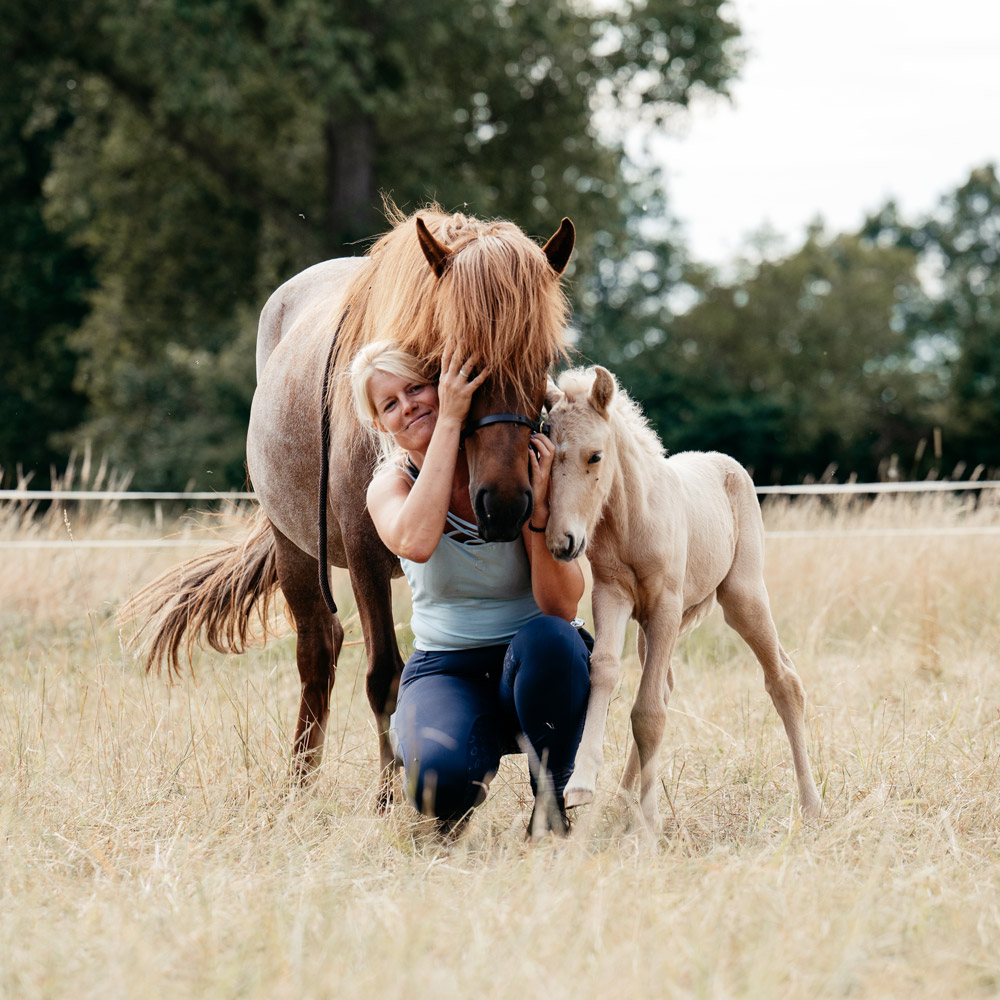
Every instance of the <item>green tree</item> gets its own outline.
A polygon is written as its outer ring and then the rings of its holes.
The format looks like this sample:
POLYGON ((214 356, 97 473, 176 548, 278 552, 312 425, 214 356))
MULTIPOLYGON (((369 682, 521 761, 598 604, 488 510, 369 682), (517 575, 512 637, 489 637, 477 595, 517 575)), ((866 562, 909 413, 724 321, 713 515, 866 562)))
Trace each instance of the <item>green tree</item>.
MULTIPOLYGON (((380 226, 375 207, 381 190, 409 209, 434 197, 446 206, 514 218, 530 233, 547 236, 564 213, 574 217, 582 236, 578 272, 594 265, 597 233, 621 239, 628 188, 618 142, 597 130, 595 114, 615 112, 624 124, 649 124, 699 89, 722 90, 735 67, 737 29, 720 14, 721 0, 636 0, 599 13, 567 0, 544 4, 513 0, 460 4, 436 0, 293 0, 277 5, 257 0, 159 0, 137 8, 117 0, 57 0, 40 10, 18 12, 10 25, 13 58, 42 64, 48 91, 71 94, 71 120, 46 181, 46 220, 92 258, 98 286, 72 346, 81 356, 77 385, 89 400, 88 420, 79 432, 119 463, 135 468, 138 485, 177 485, 190 476, 202 484, 240 485, 243 431, 252 383, 252 318, 273 286, 311 262, 353 250, 380 226)), ((41 86, 34 101, 44 107, 51 99, 41 86)))
MULTIPOLYGON (((34 473, 34 486, 47 486, 50 465, 63 463, 51 440, 53 433, 75 427, 82 417, 85 400, 73 387, 77 355, 67 348, 67 338, 85 314, 84 294, 91 283, 90 263, 85 253, 71 246, 64 235, 53 231, 43 219, 43 182, 50 170, 53 146, 60 140, 71 120, 65 108, 66 92, 51 97, 42 116, 34 116, 33 97, 42 82, 34 65, 6 60, 0 65, 0 104, 7 112, 0 115, 0 284, 0 348, 5 362, 0 370, 0 470, 6 486, 12 483, 20 468, 34 473)), ((0 26, 0 52, 5 49, 4 27, 0 26)))
POLYGON ((995 476, 1000 468, 1000 184, 994 164, 974 169, 966 182, 942 199, 937 211, 915 224, 902 223, 892 203, 868 221, 866 232, 874 238, 919 252, 924 273, 928 274, 926 305, 908 316, 911 337, 919 343, 923 356, 943 370, 935 422, 942 430, 944 467, 963 462, 968 466, 985 465, 995 476))
POLYGON ((816 226, 798 251, 778 260, 764 260, 736 281, 720 281, 710 272, 689 267, 685 279, 697 298, 693 307, 663 314, 663 328, 652 326, 627 347, 617 371, 640 400, 670 449, 725 450, 753 469, 757 482, 794 481, 821 474, 834 463, 842 474, 877 475, 879 464, 902 447, 910 450, 924 431, 925 382, 930 376, 917 367, 903 316, 920 290, 915 275, 916 255, 907 249, 881 246, 858 236, 843 235, 827 240, 816 226))

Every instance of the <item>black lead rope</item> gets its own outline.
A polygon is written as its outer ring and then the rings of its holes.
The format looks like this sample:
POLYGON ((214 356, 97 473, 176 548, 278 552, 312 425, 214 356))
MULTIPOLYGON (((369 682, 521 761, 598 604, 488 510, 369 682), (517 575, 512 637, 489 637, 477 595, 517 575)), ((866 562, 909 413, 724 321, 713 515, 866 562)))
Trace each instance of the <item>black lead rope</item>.
POLYGON ((328 400, 330 383, 332 376, 338 337, 349 310, 345 309, 334 332, 324 371, 321 402, 321 457, 318 508, 318 562, 320 590, 325 604, 332 614, 336 615, 338 610, 331 591, 329 581, 329 569, 327 563, 327 516, 329 485, 329 460, 331 429, 328 400))

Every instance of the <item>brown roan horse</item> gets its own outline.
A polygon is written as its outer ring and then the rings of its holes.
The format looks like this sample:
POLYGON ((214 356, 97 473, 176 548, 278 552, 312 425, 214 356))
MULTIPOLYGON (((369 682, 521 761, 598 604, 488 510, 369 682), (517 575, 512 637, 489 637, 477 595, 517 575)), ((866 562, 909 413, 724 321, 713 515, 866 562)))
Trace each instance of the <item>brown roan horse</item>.
POLYGON ((176 566, 143 589, 121 610, 120 621, 142 621, 137 634, 146 636, 146 668, 167 664, 177 674, 182 650, 189 656, 196 641, 226 653, 241 653, 266 626, 270 604, 279 586, 296 627, 301 699, 293 746, 293 770, 303 779, 320 763, 343 627, 321 592, 319 525, 325 522, 326 563, 349 569, 367 653, 367 693, 378 731, 381 775, 378 802, 381 809, 390 801, 394 765, 387 731, 402 667, 392 617, 390 579, 399 573, 398 560, 383 546, 366 511, 365 498, 375 459, 371 438, 359 428, 344 375, 359 347, 376 339, 391 339, 423 360, 430 374, 439 369, 442 351, 456 344, 491 374, 474 397, 463 439, 470 472, 470 494, 481 535, 488 540, 514 540, 533 509, 528 460, 530 425, 539 418, 549 366, 565 354, 568 307, 559 281, 573 248, 575 232, 568 219, 542 249, 513 224, 445 213, 433 207, 409 217, 394 214, 394 225, 364 257, 329 260, 299 273, 274 291, 261 312, 257 349, 257 384, 248 431, 248 468, 259 506, 244 540, 176 566))

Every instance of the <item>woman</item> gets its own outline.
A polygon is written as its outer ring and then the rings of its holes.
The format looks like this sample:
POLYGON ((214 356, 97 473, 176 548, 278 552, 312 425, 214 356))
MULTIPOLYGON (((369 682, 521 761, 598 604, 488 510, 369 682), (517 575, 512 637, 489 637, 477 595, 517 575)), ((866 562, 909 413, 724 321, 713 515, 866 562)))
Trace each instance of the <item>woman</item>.
POLYGON ((543 541, 548 513, 548 485, 554 450, 547 437, 533 433, 528 456, 534 493, 533 515, 517 541, 485 543, 479 538, 469 495, 469 474, 460 435, 473 395, 489 373, 472 374, 476 358, 444 355, 439 383, 429 382, 412 357, 383 340, 360 350, 351 367, 352 392, 359 417, 381 440, 382 459, 367 492, 368 509, 381 539, 399 558, 412 591, 414 648, 402 675, 394 725, 406 773, 407 794, 415 806, 452 828, 483 800, 502 753, 514 751, 520 734, 527 740, 536 805, 544 800, 550 827, 566 830, 562 794, 570 775, 583 724, 589 688, 589 651, 579 629, 572 625, 585 583, 579 564, 555 561, 543 541))

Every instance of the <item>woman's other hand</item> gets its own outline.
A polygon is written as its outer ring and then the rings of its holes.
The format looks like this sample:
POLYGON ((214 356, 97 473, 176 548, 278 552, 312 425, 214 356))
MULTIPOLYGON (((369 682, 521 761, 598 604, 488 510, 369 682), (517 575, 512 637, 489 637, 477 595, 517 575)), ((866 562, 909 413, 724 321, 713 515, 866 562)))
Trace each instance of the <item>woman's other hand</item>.
POLYGON ((531 524, 537 529, 542 529, 546 526, 549 515, 549 487, 551 470, 555 453, 554 445, 546 435, 536 432, 531 435, 529 443, 529 461, 534 502, 531 524))
POLYGON ((458 351, 443 354, 441 374, 438 384, 439 419, 454 420, 464 423, 469 410, 474 393, 486 379, 488 372, 482 371, 473 377, 477 359, 475 355, 464 356, 458 351))

